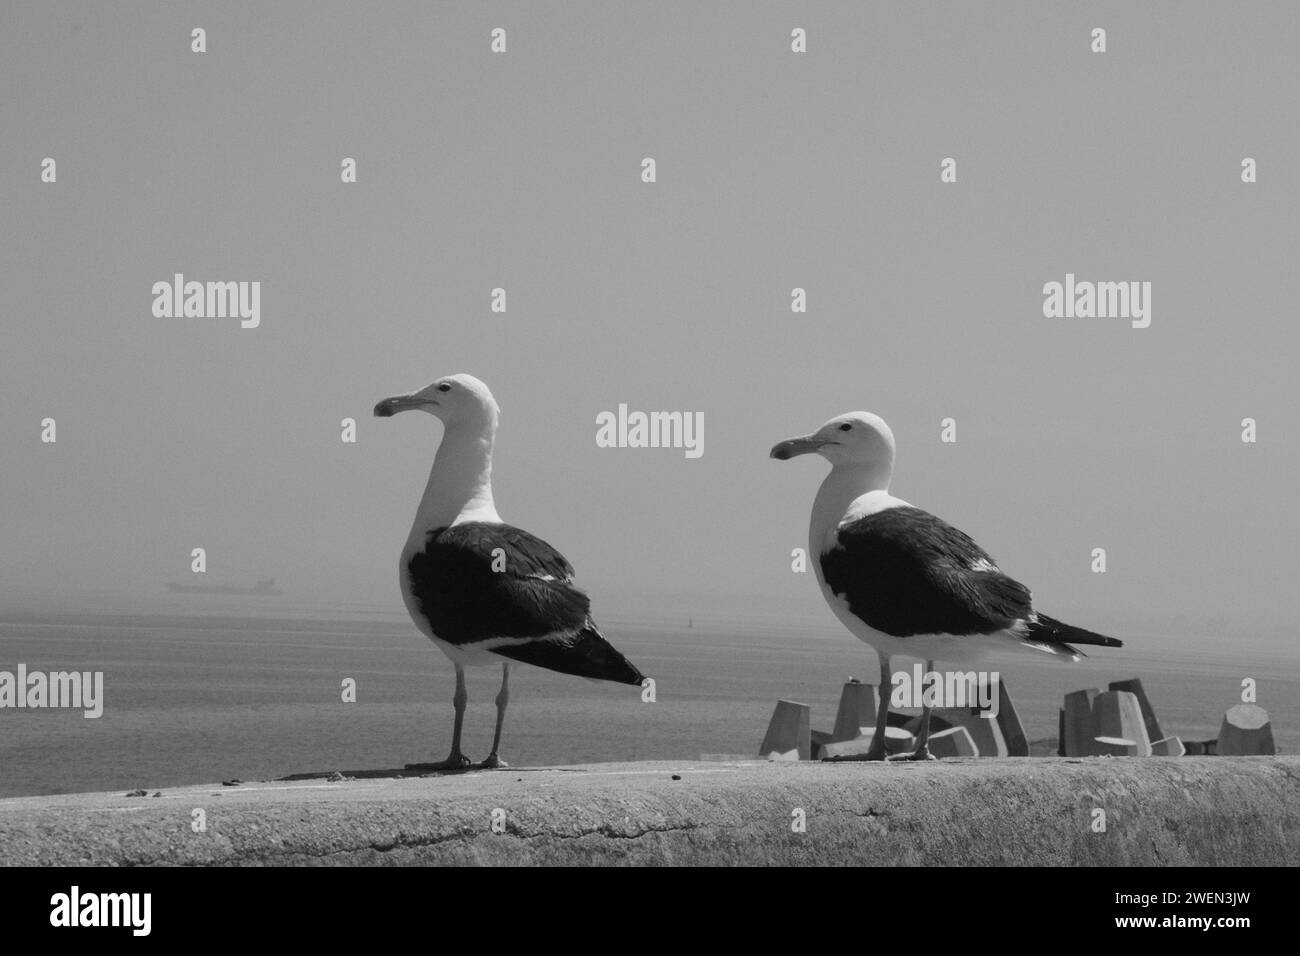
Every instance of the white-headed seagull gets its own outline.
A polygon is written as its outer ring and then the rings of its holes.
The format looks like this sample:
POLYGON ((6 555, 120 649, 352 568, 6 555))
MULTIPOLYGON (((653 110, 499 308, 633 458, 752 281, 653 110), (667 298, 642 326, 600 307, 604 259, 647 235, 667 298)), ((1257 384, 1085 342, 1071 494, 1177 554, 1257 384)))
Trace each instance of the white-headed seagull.
POLYGON ((558 551, 534 535, 502 522, 495 508, 491 485, 492 452, 500 411, 487 385, 469 374, 446 376, 415 392, 384 399, 374 407, 375 416, 388 417, 405 410, 422 410, 442 420, 444 433, 399 564, 400 587, 407 609, 418 628, 452 659, 456 676, 454 729, 450 756, 440 763, 410 765, 415 770, 463 769, 471 764, 460 748, 466 699, 465 667, 501 663, 502 678, 492 750, 481 767, 504 767, 498 752, 508 697, 509 663, 522 662, 572 675, 639 685, 645 680, 637 668, 603 638, 591 617, 588 596, 573 584, 574 569, 558 551))
MULTIPOLYGON (((815 497, 810 520, 809 547, 822 596, 848 630, 876 650, 881 668, 880 707, 873 739, 866 754, 851 759, 885 759, 885 736, 892 687, 890 660, 896 655, 969 664, 995 648, 1025 648, 1075 661, 1083 655, 1068 643, 1120 647, 1121 641, 1062 623, 1034 610, 1029 589, 1000 571, 993 559, 962 531, 888 493, 896 454, 892 430, 878 415, 860 411, 836 416, 808 435, 781 442, 771 449, 770 456, 783 461, 807 453, 818 453, 833 465, 815 497)), ((930 709, 923 708, 915 752, 904 756, 911 759, 932 759, 928 747, 930 709)))

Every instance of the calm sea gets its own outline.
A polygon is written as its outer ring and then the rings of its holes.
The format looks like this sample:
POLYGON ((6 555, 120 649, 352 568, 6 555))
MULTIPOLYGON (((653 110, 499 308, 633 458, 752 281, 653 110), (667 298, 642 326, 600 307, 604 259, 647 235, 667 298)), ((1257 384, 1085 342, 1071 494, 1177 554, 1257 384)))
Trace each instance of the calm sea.
MULTIPOLYGON (((400 619, 335 621, 67 615, 0 621, 0 669, 104 671, 105 710, 101 719, 84 719, 79 711, 0 709, 0 796, 164 787, 231 779, 268 779, 295 773, 384 769, 444 757, 450 740, 452 667, 442 654, 400 619), (357 701, 344 704, 340 687, 347 677, 356 681, 357 701)), ((585 681, 523 666, 513 668, 503 757, 518 766, 647 759, 694 759, 704 754, 756 752, 776 699, 784 697, 812 704, 814 727, 831 728, 842 682, 850 676, 875 681, 875 655, 846 635, 793 638, 774 629, 745 631, 704 625, 688 628, 616 623, 605 625, 606 636, 657 682, 657 703, 642 703, 638 688, 585 681)), ((1241 678, 1257 678, 1260 702, 1270 713, 1279 750, 1293 753, 1300 744, 1300 661, 1259 656, 1194 654, 1149 656, 1128 648, 1074 664, 1020 657, 989 662, 1002 672, 1031 740, 1056 736, 1057 709, 1065 692, 1141 676, 1165 732, 1195 740, 1216 737, 1223 711, 1239 700, 1241 678)), ((471 758, 483 758, 490 744, 499 669, 470 670, 466 749, 471 758)))

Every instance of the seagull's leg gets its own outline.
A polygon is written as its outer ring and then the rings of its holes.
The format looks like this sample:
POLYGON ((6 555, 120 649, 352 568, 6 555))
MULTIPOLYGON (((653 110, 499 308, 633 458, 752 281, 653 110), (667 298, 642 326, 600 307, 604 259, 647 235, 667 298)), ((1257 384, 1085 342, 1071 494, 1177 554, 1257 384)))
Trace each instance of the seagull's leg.
POLYGON ((892 688, 892 676, 889 656, 881 655, 880 660, 880 671, 879 696, 880 700, 875 731, 866 759, 877 760, 883 760, 886 755, 886 748, 885 744, 889 710, 889 705, 892 688))
POLYGON ((427 771, 458 770, 470 766, 470 760, 461 752, 461 744, 463 721, 468 699, 464 668, 455 664, 456 686, 453 698, 453 704, 455 711, 452 746, 450 755, 442 762, 430 764, 407 764, 406 769, 427 771))
POLYGON ((455 711, 452 748, 446 763, 453 763, 461 766, 468 765, 469 761, 462 753, 461 746, 463 723, 468 698, 466 685, 464 668, 458 665, 455 669, 456 675, 456 686, 453 698, 454 712, 455 711))
MULTIPOLYGON (((916 761, 934 760, 938 759, 928 750, 928 739, 930 732, 931 707, 925 703, 925 697, 923 696, 922 714, 916 738, 916 748, 912 753, 899 755, 889 759, 916 761)), ((926 673, 933 671, 933 661, 926 661, 926 673)))
POLYGON ((487 769, 504 767, 509 766, 500 759, 498 753, 505 714, 509 698, 508 680, 509 664, 502 664, 502 685, 496 698, 497 718, 491 752, 480 766, 487 769))
POLYGON ((871 743, 866 753, 848 756, 824 758, 827 762, 860 761, 877 761, 886 759, 885 738, 890 699, 890 692, 892 684, 889 658, 885 654, 878 653, 881 671, 881 678, 879 688, 879 705, 875 729, 871 743))

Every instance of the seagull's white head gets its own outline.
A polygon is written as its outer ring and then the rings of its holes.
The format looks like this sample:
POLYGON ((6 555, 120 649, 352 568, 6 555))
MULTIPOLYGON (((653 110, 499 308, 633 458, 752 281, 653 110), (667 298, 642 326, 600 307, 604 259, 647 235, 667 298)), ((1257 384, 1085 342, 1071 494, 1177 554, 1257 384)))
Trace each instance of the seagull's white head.
POLYGON ((389 417, 399 412, 414 409, 428 412, 441 420, 447 430, 465 430, 494 433, 499 420, 500 410, 487 385, 472 375, 459 373, 440 378, 418 391, 383 399, 374 407, 374 414, 379 417, 389 417))
POLYGON ((771 449, 770 456, 779 460, 786 460, 802 454, 816 453, 827 459, 835 466, 863 467, 888 474, 892 473, 895 451, 895 441, 892 431, 883 419, 870 412, 856 411, 839 415, 831 419, 810 434, 780 442, 771 449))

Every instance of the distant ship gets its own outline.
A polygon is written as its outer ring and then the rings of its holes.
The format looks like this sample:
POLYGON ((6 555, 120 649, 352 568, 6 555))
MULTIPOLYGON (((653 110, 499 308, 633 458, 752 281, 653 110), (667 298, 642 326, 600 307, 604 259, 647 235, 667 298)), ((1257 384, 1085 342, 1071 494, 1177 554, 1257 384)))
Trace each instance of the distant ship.
POLYGON ((245 587, 218 585, 202 585, 167 583, 167 589, 172 592, 238 595, 278 596, 283 593, 275 588, 275 578, 269 578, 257 581, 253 587, 245 587))

